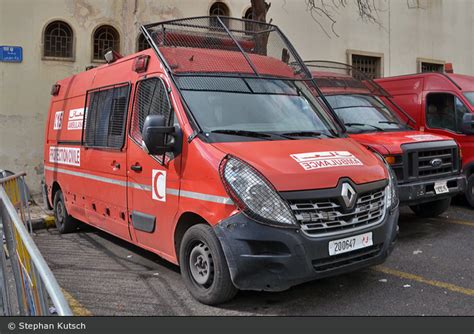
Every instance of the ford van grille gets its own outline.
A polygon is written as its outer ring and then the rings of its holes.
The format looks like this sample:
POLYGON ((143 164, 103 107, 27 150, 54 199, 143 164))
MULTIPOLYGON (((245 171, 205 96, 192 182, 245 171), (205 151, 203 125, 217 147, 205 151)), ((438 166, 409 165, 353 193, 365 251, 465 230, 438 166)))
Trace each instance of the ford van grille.
POLYGON ((439 142, 408 144, 402 146, 404 150, 404 155, 403 174, 401 175, 397 174, 398 181, 401 183, 414 180, 434 178, 453 175, 460 172, 460 167, 459 154, 457 146, 453 141, 451 144, 446 144, 446 141, 441 141, 439 142))
POLYGON ((345 211, 337 198, 329 199, 305 200, 290 200, 290 206, 301 226, 302 231, 309 236, 325 236, 343 233, 353 230, 361 229, 376 225, 382 222, 385 216, 385 187, 373 190, 365 193, 359 194, 355 207, 349 211, 345 211))

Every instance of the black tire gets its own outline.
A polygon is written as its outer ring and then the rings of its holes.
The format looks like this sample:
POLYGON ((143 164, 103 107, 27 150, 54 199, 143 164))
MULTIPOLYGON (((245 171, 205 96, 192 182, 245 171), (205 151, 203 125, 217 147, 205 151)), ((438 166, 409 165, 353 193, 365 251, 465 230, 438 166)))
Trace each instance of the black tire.
POLYGON ((467 187, 465 192, 465 196, 468 203, 471 207, 472 208, 474 208, 474 173, 467 178, 467 187))
POLYGON ((214 305, 225 302, 233 298, 238 291, 232 283, 227 263, 222 249, 219 240, 210 226, 203 224, 193 226, 186 231, 181 242, 180 249, 180 267, 182 276, 185 284, 192 296, 203 304, 214 305), (196 260, 194 265, 191 264, 191 259, 196 260))
POLYGON ((54 206, 53 204, 55 223, 58 230, 61 234, 70 233, 76 230, 78 226, 78 221, 68 214, 65 204, 64 197, 61 190, 59 190, 55 193, 54 200, 54 206))
POLYGON ((410 209, 418 216, 422 218, 433 218, 438 216, 444 212, 448 209, 451 203, 451 197, 446 199, 442 199, 430 202, 410 206, 410 209))

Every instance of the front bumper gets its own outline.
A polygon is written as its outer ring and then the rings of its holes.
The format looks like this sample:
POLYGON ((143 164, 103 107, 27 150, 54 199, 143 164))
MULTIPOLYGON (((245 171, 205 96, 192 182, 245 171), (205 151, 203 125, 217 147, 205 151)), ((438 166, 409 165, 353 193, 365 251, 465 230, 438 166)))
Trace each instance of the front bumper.
POLYGON ((398 187, 400 201, 400 205, 414 205, 452 197, 465 191, 466 185, 466 179, 464 175, 458 175, 443 179, 447 181, 447 185, 449 189, 449 192, 442 194, 436 194, 434 190, 435 181, 442 181, 440 180, 429 180, 417 182, 412 182, 404 184, 399 184, 398 187))
POLYGON ((230 217, 213 227, 222 245, 234 285, 241 290, 252 290, 281 291, 301 283, 312 280, 340 274, 383 263, 393 249, 398 231, 398 206, 390 212, 387 212, 385 220, 376 226, 354 232, 349 232, 327 237, 308 237, 298 229, 278 228, 258 223, 240 213, 230 217), (329 241, 361 234, 366 232, 373 232, 373 246, 335 256, 329 256, 328 245, 329 241))

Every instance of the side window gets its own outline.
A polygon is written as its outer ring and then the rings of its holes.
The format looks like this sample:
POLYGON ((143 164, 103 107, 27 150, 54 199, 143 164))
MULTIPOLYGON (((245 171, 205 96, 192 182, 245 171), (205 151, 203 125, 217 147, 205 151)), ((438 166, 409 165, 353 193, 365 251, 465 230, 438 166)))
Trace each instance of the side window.
POLYGON ((447 129, 455 132, 459 132, 464 113, 468 112, 468 109, 460 99, 453 95, 448 93, 431 93, 427 96, 426 117, 427 125, 431 128, 447 129))
POLYGON ((86 119, 86 125, 84 131, 85 146, 90 147, 120 149, 123 147, 128 102, 130 93, 130 84, 116 86, 111 88, 94 90, 88 92, 87 102, 88 104, 86 119))
POLYGON ((144 122, 147 116, 156 114, 165 116, 166 123, 170 125, 174 123, 174 119, 171 105, 166 87, 160 78, 155 77, 139 81, 137 85, 134 103, 133 102, 132 122, 130 132, 130 137, 140 145, 142 142, 142 131, 144 122))

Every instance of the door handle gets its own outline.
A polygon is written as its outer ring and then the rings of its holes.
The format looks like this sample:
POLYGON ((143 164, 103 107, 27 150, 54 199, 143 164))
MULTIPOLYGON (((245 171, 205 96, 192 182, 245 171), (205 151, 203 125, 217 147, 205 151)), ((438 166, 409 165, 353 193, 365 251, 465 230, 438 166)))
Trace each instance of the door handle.
POLYGON ((138 164, 134 164, 136 165, 132 165, 131 168, 133 171, 137 172, 141 172, 142 170, 142 166, 138 164))

